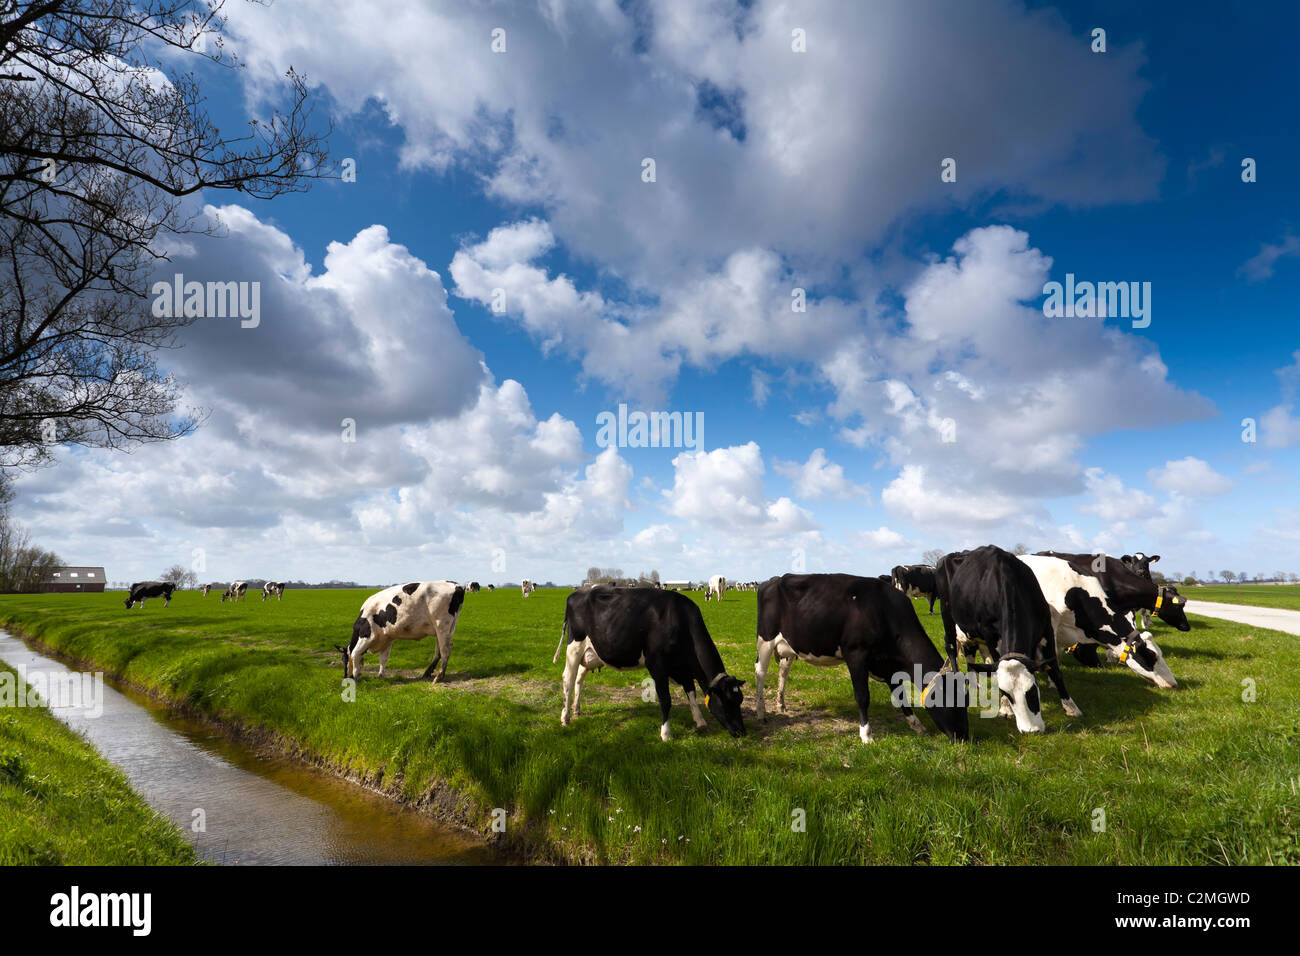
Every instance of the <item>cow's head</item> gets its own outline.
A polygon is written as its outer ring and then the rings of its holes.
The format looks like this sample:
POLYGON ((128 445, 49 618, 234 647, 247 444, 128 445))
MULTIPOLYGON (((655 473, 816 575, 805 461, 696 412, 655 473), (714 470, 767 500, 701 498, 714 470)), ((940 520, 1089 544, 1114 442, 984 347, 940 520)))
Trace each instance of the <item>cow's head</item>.
POLYGON ((129 592, 125 600, 125 605, 126 609, 130 609, 133 605, 134 601, 132 596, 129 592))
POLYGON ((906 591, 906 586, 903 580, 903 576, 904 570, 903 566, 895 566, 891 571, 890 579, 894 587, 901 591, 906 591))
POLYGON ((220 601, 224 602, 231 597, 232 593, 230 589, 227 589, 222 595, 220 601))
POLYGON ((1160 587, 1155 610, 1158 617, 1178 630, 1185 632, 1190 630, 1190 624, 1187 619, 1185 612, 1186 599, 1181 596, 1174 586, 1160 587))
POLYGON ((744 682, 731 675, 723 673, 715 681, 711 687, 706 690, 705 701, 707 708, 720 723, 736 738, 746 734, 741 711, 743 695, 741 688, 744 682))
POLYGON ((352 676, 350 672, 351 668, 351 659, 349 649, 335 643, 334 648, 341 653, 344 670, 344 678, 352 676))
POLYGON ((1004 658, 997 665, 996 679, 999 689, 1009 697, 1018 730, 1022 733, 1042 732, 1045 726, 1041 711, 1041 699, 1034 675, 1024 663, 1019 660, 1004 658))
POLYGON ((922 704, 939 729, 952 741, 969 741, 968 697, 967 684, 962 673, 948 670, 946 666, 931 678, 922 695, 922 704))
POLYGON ((1136 673, 1162 688, 1169 689, 1177 687, 1177 682, 1166 662, 1162 652, 1147 630, 1132 635, 1115 648, 1108 650, 1108 658, 1117 660, 1125 664, 1136 673))
POLYGON ((1151 581, 1150 564, 1160 561, 1160 555, 1148 556, 1140 551, 1132 555, 1123 555, 1120 560, 1123 564, 1146 579, 1151 581))

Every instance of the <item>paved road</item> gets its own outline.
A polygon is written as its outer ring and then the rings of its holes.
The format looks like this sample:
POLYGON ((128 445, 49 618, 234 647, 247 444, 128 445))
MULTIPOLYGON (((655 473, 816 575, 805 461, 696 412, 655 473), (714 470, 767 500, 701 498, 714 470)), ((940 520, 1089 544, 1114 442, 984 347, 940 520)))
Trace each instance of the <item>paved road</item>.
POLYGON ((1193 597, 1188 597, 1187 613, 1203 615, 1258 627, 1272 629, 1300 636, 1300 611, 1265 607, 1239 605, 1197 600, 1193 597))

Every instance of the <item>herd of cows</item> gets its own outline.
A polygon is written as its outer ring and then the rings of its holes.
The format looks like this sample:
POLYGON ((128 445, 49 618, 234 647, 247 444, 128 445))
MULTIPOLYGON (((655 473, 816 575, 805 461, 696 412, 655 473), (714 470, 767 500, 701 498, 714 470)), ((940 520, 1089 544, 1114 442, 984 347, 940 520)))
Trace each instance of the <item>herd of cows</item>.
MULTIPOLYGON (((969 740, 968 708, 976 695, 971 675, 987 674, 998 690, 999 714, 1014 718, 1020 733, 1045 729, 1035 673, 1045 672, 1069 717, 1083 716, 1067 691, 1057 654, 1066 652, 1088 667, 1101 666, 1100 650, 1161 689, 1178 684, 1148 628, 1152 614, 1181 631, 1189 630, 1184 600, 1175 587, 1155 584, 1149 568, 1160 556, 1044 552, 1020 556, 991 545, 943 556, 935 565, 897 566, 890 575, 788 574, 729 587, 757 590, 756 715, 765 720, 765 681, 773 658, 778 662, 777 708, 784 713, 788 672, 795 659, 818 665, 846 665, 859 713, 859 739, 872 742, 868 716, 870 680, 884 682, 913 731, 924 732, 905 692, 907 684, 920 691, 920 704, 938 728, 952 740, 969 740), (945 655, 939 654, 921 625, 911 597, 941 605, 945 655)), ((734 736, 744 735, 742 680, 728 674, 696 602, 672 588, 595 585, 574 590, 568 597, 554 663, 564 651, 562 725, 580 713, 584 674, 606 666, 621 670, 646 669, 653 680, 661 712, 661 739, 669 740, 670 683, 681 685, 697 729, 707 726, 695 693, 698 683, 707 710, 734 736)), ((358 678, 365 653, 376 653, 382 677, 394 641, 434 637, 438 649, 423 678, 443 679, 466 594, 480 592, 479 582, 430 581, 388 587, 363 602, 347 646, 340 646, 345 678, 358 678)), ((159 582, 133 583, 125 603, 128 609, 152 597, 171 598, 175 585, 159 582)), ((705 600, 720 600, 730 585, 722 575, 709 579, 705 600)), ((244 581, 228 585, 221 600, 242 600, 248 587, 244 581)), ((266 582, 262 599, 282 598, 284 583, 266 582)), ((536 586, 524 578, 520 594, 526 599, 536 586)))

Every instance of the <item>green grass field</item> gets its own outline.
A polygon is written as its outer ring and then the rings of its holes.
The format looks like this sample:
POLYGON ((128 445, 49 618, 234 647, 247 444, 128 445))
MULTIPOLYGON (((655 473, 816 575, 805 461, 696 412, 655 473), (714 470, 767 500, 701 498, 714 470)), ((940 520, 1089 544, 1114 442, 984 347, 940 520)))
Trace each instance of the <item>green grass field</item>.
POLYGON ((1180 593, 1184 594, 1193 604, 1198 599, 1208 601, 1259 606, 1295 610, 1300 610, 1300 585, 1217 585, 1181 588, 1180 593))
MULTIPOLYGON (((587 676, 583 715, 561 728, 560 665, 552 665, 567 591, 542 589, 525 601, 516 590, 468 595, 445 684, 434 686, 416 679, 433 655, 434 642, 397 642, 384 680, 368 655, 355 703, 342 700, 339 653, 366 591, 288 591, 282 603, 253 600, 232 607, 190 591, 128 613, 121 594, 0 597, 0 619, 56 648, 210 715, 280 735, 281 741, 414 800, 442 785, 459 792, 465 821, 487 832, 493 807, 508 810, 507 840, 536 858, 613 862, 893 864, 1096 863, 1300 863, 1300 688, 1295 637, 1197 617, 1189 633, 1154 628, 1181 687, 1163 692, 1118 665, 1090 671, 1067 659, 1064 676, 1085 717, 1069 720, 1043 680, 1046 734, 1021 737, 1009 720, 972 718, 972 745, 953 745, 936 732, 915 736, 891 705, 885 685, 872 685, 873 746, 860 744, 846 670, 794 664, 786 714, 758 726, 747 699, 748 737, 735 741, 711 720, 708 733, 696 735, 683 702, 674 707, 675 741, 659 741, 657 704, 641 700, 643 673, 603 671, 587 676), (1242 701, 1246 679, 1253 680, 1257 699, 1242 701)), ((702 607, 729 670, 753 684, 755 594, 748 591, 702 607)), ((920 608, 920 620, 938 642, 941 620, 920 608)), ((767 704, 774 709, 775 670, 767 704)))
MULTIPOLYGON (((195 852, 179 830, 149 807, 130 787, 124 775, 98 754, 96 750, 42 707, 7 707, 0 711, 0 864, 62 865, 195 864, 195 852)), ((0 672, 15 673, 0 663, 0 672)))

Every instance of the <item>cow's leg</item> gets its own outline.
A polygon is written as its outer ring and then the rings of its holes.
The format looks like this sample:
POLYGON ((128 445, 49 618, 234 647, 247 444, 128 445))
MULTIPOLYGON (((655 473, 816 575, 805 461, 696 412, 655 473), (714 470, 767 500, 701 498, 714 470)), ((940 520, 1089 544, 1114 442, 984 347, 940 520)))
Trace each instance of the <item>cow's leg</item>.
POLYGON ((571 700, 573 696, 576 678, 581 663, 584 650, 584 642, 579 640, 571 640, 566 649, 566 662, 562 678, 562 682, 564 702, 561 714, 561 722, 563 726, 567 726, 571 718, 571 700))
POLYGON ((688 676, 681 682, 683 687, 690 711, 697 730, 706 730, 707 724, 701 712, 697 702, 694 680, 688 676))
POLYGON ((429 679, 435 668, 441 665, 437 675, 432 677, 432 683, 437 683, 444 677, 449 659, 451 647, 451 639, 436 635, 437 648, 435 656, 422 675, 422 679, 429 679))
POLYGON ((792 662, 792 658, 787 656, 781 656, 779 659, 778 672, 778 711, 783 714, 786 712, 785 693, 788 676, 792 662))
POLYGON ((352 652, 350 659, 351 667, 351 677, 354 679, 359 679, 361 666, 365 651, 368 647, 368 641, 358 641, 352 652))
POLYGON ((764 694, 765 681, 777 640, 765 641, 760 635, 757 639, 757 650, 755 667, 756 681, 755 699, 757 716, 760 721, 766 721, 764 694))
POLYGON ((387 661, 392 648, 391 644, 378 653, 379 667, 378 676, 382 678, 384 675, 387 661))
POLYGON ((1083 716, 1081 709, 1073 702, 1065 686, 1062 674, 1059 667, 1059 662, 1053 659, 1045 663, 1044 667, 1060 699, 1062 707, 1066 714, 1072 717, 1079 717, 1083 716))
POLYGON ((870 732, 869 721, 870 680, 869 669, 864 655, 859 652, 845 658, 848 668, 859 713, 859 738, 865 745, 874 742, 870 732))
POLYGON ((579 663, 574 686, 574 691, 572 711, 575 716, 581 715, 581 698, 584 679, 589 670, 586 665, 585 660, 579 663))
POLYGON ((929 604, 929 614, 932 615, 934 614, 934 605, 936 598, 936 594, 931 594, 928 596, 929 604))
POLYGON ((900 701, 900 709, 912 730, 918 734, 922 734, 926 731, 908 702, 908 698, 900 692, 902 685, 911 681, 902 676, 896 676, 890 681, 891 691, 894 699, 900 701))
POLYGON ((666 742, 672 739, 669 717, 671 704, 669 680, 667 674, 654 677, 656 692, 661 712, 661 739, 666 742))

